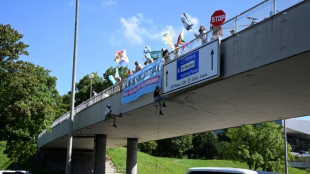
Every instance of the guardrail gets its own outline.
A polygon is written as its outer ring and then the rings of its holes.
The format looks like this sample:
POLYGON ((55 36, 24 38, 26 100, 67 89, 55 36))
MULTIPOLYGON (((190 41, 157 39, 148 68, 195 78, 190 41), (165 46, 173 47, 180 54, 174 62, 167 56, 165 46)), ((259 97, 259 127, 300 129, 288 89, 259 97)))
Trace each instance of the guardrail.
MULTIPOLYGON (((265 0, 259 4, 232 18, 227 21, 220 26, 224 34, 218 38, 223 39, 231 36, 236 34, 241 31, 258 23, 280 12, 303 1, 304 0, 265 0)), ((75 107, 75 115, 85 109, 100 101, 112 96, 116 93, 121 91, 125 85, 127 79, 125 79, 117 84, 108 88, 105 90, 85 101, 81 104, 75 107)), ((198 38, 196 38, 191 41, 180 47, 178 52, 174 51, 170 52, 169 56, 172 60, 180 57, 188 52, 197 48, 203 44, 202 40, 203 36, 206 40, 206 41, 210 41, 212 36, 211 37, 212 29, 204 35, 198 38)), ((70 111, 65 114, 54 121, 51 127, 52 128, 56 126, 65 120, 70 118, 70 111)), ((47 132, 45 130, 37 136, 39 138, 47 132)))

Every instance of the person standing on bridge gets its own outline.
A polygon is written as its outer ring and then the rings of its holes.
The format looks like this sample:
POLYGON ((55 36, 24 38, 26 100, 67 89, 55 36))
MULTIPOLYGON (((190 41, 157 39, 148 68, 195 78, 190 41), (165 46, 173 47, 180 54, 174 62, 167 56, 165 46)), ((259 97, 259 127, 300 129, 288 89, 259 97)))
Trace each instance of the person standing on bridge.
POLYGON ((204 26, 202 24, 199 29, 199 35, 198 35, 194 33, 194 34, 196 38, 200 38, 202 40, 202 44, 208 43, 207 42, 208 38, 207 37, 207 33, 206 35, 207 32, 204 26))
POLYGON ((163 101, 163 107, 167 107, 165 104, 165 96, 160 94, 160 91, 159 86, 156 86, 154 93, 154 99, 156 103, 157 101, 159 108, 159 114, 161 115, 165 115, 162 113, 161 106, 161 101, 163 101))
POLYGON ((117 128, 115 127, 117 127, 115 123, 116 121, 116 117, 122 117, 122 116, 121 112, 118 116, 114 114, 112 114, 111 105, 112 104, 108 104, 105 110, 105 120, 112 118, 113 120, 113 127, 117 128))

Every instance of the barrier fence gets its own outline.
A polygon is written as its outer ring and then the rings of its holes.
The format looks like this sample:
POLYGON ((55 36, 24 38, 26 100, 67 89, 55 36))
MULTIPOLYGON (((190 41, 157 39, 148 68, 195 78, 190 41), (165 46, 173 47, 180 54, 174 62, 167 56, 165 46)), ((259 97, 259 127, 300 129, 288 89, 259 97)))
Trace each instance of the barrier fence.
MULTIPOLYGON (((265 20, 274 15, 280 13, 289 8, 303 1, 304 0, 265 0, 259 4, 236 16, 228 20, 220 26, 222 29, 222 35, 217 37, 221 39, 224 39, 233 35, 264 20, 265 20)), ((87 108, 98 102, 110 97, 119 92, 124 88, 126 82, 126 78, 124 80, 110 87, 96 95, 85 101, 81 104, 75 107, 74 117, 78 113, 87 108)), ((206 40, 207 42, 211 41, 213 31, 211 30, 204 35, 194 39, 180 47, 178 52, 173 51, 169 54, 170 60, 176 59, 189 52, 201 46, 206 40)), ((56 126, 62 122, 70 118, 70 111, 54 121, 51 127, 52 128, 56 126)), ((38 139, 47 132, 45 130, 38 135, 38 139)))

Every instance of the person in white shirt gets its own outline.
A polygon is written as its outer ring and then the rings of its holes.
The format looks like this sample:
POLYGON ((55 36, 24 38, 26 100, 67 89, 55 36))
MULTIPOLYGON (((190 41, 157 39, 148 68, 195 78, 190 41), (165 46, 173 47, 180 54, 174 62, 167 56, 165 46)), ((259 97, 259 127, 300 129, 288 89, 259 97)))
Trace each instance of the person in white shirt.
POLYGON ((202 40, 202 44, 203 44, 207 43, 207 39, 208 39, 206 34, 207 32, 204 26, 201 25, 199 29, 199 35, 195 34, 194 34, 196 38, 200 38, 202 40))
POLYGON ((97 93, 94 91, 92 91, 93 96, 97 96, 97 93))
POLYGON ((113 127, 117 128, 115 127, 117 127, 115 123, 116 121, 116 117, 122 117, 122 116, 121 112, 119 115, 112 114, 111 105, 112 104, 108 104, 105 110, 105 120, 107 120, 111 118, 113 119, 113 127))

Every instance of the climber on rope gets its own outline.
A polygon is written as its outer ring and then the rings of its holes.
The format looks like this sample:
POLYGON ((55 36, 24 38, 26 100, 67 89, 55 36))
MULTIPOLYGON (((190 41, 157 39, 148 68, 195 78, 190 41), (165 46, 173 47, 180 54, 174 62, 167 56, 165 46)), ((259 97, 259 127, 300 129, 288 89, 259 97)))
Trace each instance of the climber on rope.
POLYGON ((159 109, 159 114, 161 115, 165 115, 162 113, 161 106, 161 101, 163 101, 163 107, 167 107, 165 103, 165 96, 161 94, 160 93, 161 90, 160 90, 159 86, 156 86, 154 93, 154 101, 158 103, 159 109))
POLYGON ((107 120, 111 118, 113 119, 113 127, 117 128, 116 123, 115 125, 116 119, 116 117, 122 117, 122 116, 121 112, 119 115, 112 114, 111 105, 112 104, 108 104, 105 110, 105 120, 107 120))

